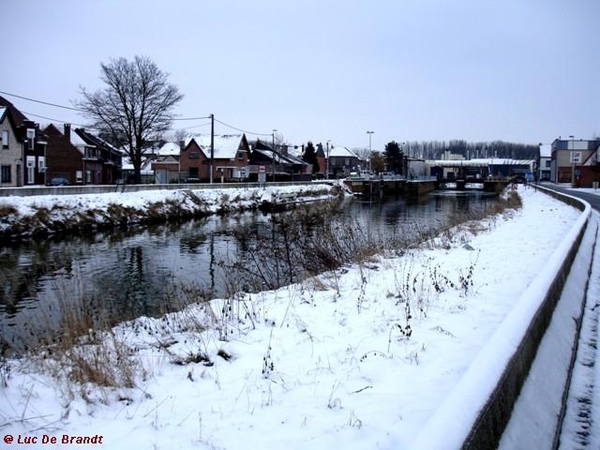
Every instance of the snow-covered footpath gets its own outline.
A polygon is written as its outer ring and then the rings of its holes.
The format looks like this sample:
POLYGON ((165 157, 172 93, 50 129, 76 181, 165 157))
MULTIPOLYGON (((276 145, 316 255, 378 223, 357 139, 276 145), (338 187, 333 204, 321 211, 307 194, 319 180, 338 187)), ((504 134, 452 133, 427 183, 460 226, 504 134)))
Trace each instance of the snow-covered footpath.
POLYGON ((69 448, 90 448, 90 444, 76 444, 95 439, 95 448, 136 449, 206 448, 247 449, 411 448, 411 442, 453 389, 477 355, 551 256, 581 212, 530 188, 519 187, 523 208, 465 227, 400 257, 383 256, 274 291, 217 300, 157 319, 142 318, 115 328, 102 345, 101 336, 90 332, 76 353, 54 364, 55 355, 3 363, 0 369, 0 436, 38 441, 22 448, 44 448, 39 443, 56 437, 57 445, 74 438, 69 448), (69 379, 69 362, 76 355, 100 363, 109 359, 117 377, 131 377, 132 387, 81 386, 69 379))

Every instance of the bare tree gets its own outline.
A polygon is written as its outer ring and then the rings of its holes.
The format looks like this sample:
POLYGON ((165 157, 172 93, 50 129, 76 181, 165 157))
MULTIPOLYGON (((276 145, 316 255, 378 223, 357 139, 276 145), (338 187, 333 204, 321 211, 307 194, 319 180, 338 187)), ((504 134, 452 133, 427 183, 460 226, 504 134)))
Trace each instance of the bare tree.
POLYGON ((113 59, 108 63, 101 63, 101 79, 106 85, 105 89, 91 93, 81 86, 82 101, 75 103, 90 121, 93 128, 97 129, 100 135, 119 147, 124 148, 134 167, 134 183, 140 183, 142 157, 149 142, 158 138, 170 128, 173 118, 172 110, 183 97, 176 86, 167 82, 168 74, 160 70, 155 63, 145 56, 136 56, 132 62, 124 58, 113 59))

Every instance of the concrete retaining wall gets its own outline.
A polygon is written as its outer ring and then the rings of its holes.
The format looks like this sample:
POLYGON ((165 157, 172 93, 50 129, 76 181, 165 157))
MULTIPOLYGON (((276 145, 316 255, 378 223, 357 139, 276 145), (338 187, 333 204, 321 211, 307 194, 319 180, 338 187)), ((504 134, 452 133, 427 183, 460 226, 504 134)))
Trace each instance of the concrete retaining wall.
POLYGON ((546 193, 582 210, 582 214, 570 232, 541 272, 523 295, 531 300, 527 302, 518 302, 467 371, 456 387, 413 442, 414 448, 441 449, 496 449, 536 355, 538 347, 548 327, 591 215, 591 209, 588 203, 551 191, 546 193), (496 364, 491 361, 502 363, 503 371, 498 373, 496 364), (530 319, 527 328, 523 327, 524 318, 530 319), (514 336, 513 342, 507 342, 506 336, 514 336))
MULTIPOLYGON (((560 297, 571 267, 588 224, 588 219, 578 228, 576 239, 570 247, 567 254, 554 279, 547 289, 546 295, 509 363, 501 376, 497 385, 473 426, 469 435, 463 445, 463 449, 496 449, 503 432, 510 418, 514 406, 537 353, 540 343, 549 325, 560 297)), ((554 191, 547 191, 548 194, 585 212, 585 203, 571 197, 566 197, 554 191)))

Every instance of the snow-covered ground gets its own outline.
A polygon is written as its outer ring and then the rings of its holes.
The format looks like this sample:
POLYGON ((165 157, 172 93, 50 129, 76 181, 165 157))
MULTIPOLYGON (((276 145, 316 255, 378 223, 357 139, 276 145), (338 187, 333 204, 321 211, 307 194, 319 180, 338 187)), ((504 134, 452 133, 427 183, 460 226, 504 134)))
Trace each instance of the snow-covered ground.
MULTIPOLYGON (((48 367, 50 358, 39 361, 11 361, 0 368, 0 436, 5 436, 37 438, 38 449, 43 438, 70 436, 102 437, 100 448, 168 449, 172 448, 245 449, 410 448, 420 431, 452 393, 473 362, 509 314, 518 306, 523 294, 547 265, 582 213, 532 188, 518 187, 524 205, 520 210, 461 229, 402 257, 380 257, 277 290, 219 300, 158 319, 143 318, 116 328, 103 352, 117 346, 120 359, 128 355, 136 386, 128 388, 81 387, 65 379, 58 380, 38 371, 41 366, 48 367)), ((80 351, 89 355, 97 348, 98 336, 90 335, 80 351)), ((472 387, 475 397, 480 388, 476 382, 472 387)), ((55 367, 54 373, 66 375, 66 371, 55 367)), ((113 367, 119 367, 123 361, 113 360, 113 367)))

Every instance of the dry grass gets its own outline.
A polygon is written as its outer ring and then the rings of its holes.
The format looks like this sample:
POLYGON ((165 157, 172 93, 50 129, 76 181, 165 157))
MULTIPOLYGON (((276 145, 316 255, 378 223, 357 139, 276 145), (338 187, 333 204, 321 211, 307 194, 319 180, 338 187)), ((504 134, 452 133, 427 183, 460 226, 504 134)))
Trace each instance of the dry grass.
MULTIPOLYGON (((200 333, 210 326, 219 329, 221 339, 227 340, 241 319, 254 323, 260 315, 244 292, 261 291, 296 282, 308 276, 327 272, 329 277, 312 278, 305 286, 310 290, 339 289, 339 277, 344 265, 354 263, 365 265, 376 255, 384 252, 401 253, 414 246, 427 242, 434 246, 450 245, 458 226, 467 227, 469 233, 480 232, 476 221, 520 207, 521 200, 516 192, 510 191, 497 205, 484 211, 454 215, 448 224, 433 231, 410 233, 410 239, 405 236, 383 236, 366 230, 357 223, 348 225, 347 219, 340 217, 334 203, 325 203, 312 208, 299 208, 274 217, 271 229, 253 229, 254 235, 240 234, 236 236, 240 250, 236 260, 223 262, 228 274, 228 298, 222 302, 220 311, 206 306, 204 316, 186 306, 196 303, 205 304, 212 294, 196 287, 177 285, 165 297, 161 331, 156 334, 157 346, 172 332, 200 333)), ((64 292, 60 305, 60 335, 31 347, 38 348, 32 356, 42 369, 59 380, 71 394, 78 392, 85 398, 88 386, 132 388, 136 379, 148 377, 148 371, 135 357, 135 352, 125 334, 117 330, 98 299, 82 299, 66 302, 74 295, 64 292)), ((447 289, 458 289, 465 296, 472 292, 474 262, 454 277, 443 274, 434 262, 430 261, 425 271, 408 266, 398 275, 396 292, 389 293, 397 298, 397 304, 403 308, 405 320, 394 327, 394 334, 408 339, 412 332, 410 323, 414 313, 426 315, 429 302, 447 289)), ((206 348, 191 348, 185 355, 172 355, 171 362, 182 365, 196 363, 211 364, 206 348)), ((2 353, 0 357, 0 384, 6 385, 10 378, 10 367, 2 353)), ((366 281, 361 285, 356 307, 360 314, 366 281)))
POLYGON ((0 217, 5 218, 5 219, 9 216, 18 214, 18 211, 14 206, 6 204, 0 204, 0 217))

